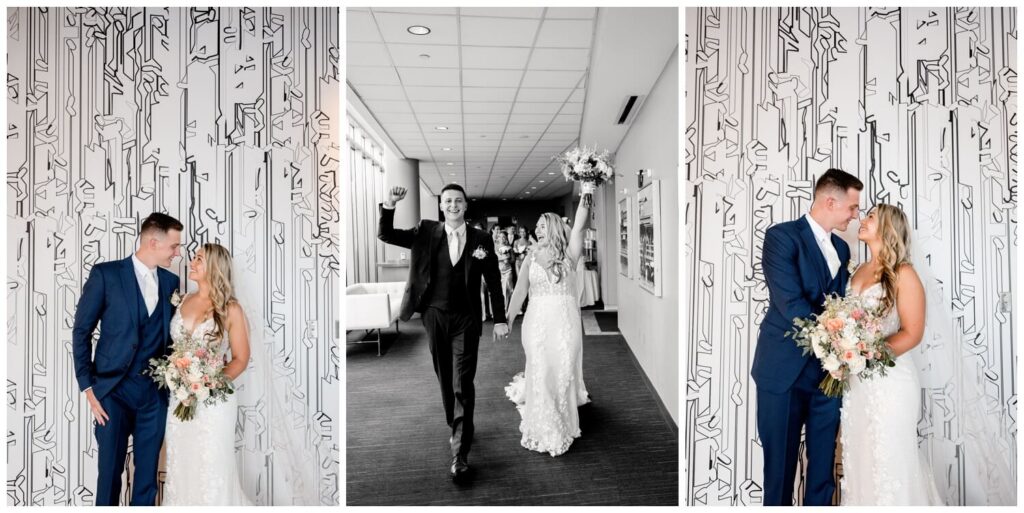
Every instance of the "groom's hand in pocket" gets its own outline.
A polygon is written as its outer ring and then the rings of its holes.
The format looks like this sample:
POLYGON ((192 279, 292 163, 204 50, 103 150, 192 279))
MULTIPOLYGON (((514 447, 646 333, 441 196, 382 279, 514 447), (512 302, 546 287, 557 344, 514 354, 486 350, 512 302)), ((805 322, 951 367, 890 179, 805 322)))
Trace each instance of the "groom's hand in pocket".
POLYGON ((104 426, 109 418, 98 399, 95 396, 91 388, 84 391, 91 410, 96 421, 99 425, 104 426))

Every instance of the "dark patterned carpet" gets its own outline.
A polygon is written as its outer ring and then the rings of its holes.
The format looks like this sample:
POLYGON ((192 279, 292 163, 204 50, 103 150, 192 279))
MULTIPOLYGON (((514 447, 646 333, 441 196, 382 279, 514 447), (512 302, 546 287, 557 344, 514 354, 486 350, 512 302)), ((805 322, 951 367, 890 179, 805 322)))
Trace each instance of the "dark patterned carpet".
POLYGON ((509 341, 493 342, 490 322, 483 329, 476 380, 475 441, 468 460, 476 473, 471 486, 457 486, 447 479, 448 431, 422 325, 417 318, 401 325, 401 336, 396 339, 393 328, 385 332, 385 356, 377 357, 375 344, 347 345, 347 505, 678 505, 678 430, 651 390, 622 336, 584 336, 584 379, 594 402, 579 409, 582 435, 565 454, 556 458, 520 447, 519 413, 505 397, 503 387, 525 365, 518 323, 509 341))

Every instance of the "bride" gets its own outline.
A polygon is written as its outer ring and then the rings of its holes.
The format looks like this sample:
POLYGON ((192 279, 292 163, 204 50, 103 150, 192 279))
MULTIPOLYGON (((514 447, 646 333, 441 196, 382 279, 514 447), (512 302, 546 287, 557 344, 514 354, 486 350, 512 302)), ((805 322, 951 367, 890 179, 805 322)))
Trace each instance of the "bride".
MULTIPOLYGON (((210 406, 200 403, 193 419, 181 422, 174 414, 167 414, 165 442, 166 446, 166 477, 162 505, 252 505, 241 485, 235 454, 235 430, 238 407, 237 395, 231 394, 226 401, 210 406)), ((198 291, 184 297, 170 323, 171 338, 176 342, 187 336, 200 336, 211 342, 220 342, 214 347, 225 356, 223 372, 235 382, 248 365, 250 351, 248 326, 245 314, 235 296, 231 273, 232 261, 228 250, 220 245, 207 243, 198 250, 190 265, 189 278, 198 284, 198 291)), ((168 411, 173 411, 179 401, 172 395, 168 411)))
POLYGON ((522 341, 526 357, 525 373, 518 373, 506 389, 506 394, 517 406, 522 418, 520 425, 522 447, 555 456, 563 454, 580 434, 577 407, 589 401, 582 375, 582 325, 580 313, 576 266, 582 252, 585 227, 589 219, 589 206, 592 187, 585 188, 571 233, 563 219, 552 213, 543 214, 535 229, 538 242, 530 250, 519 273, 519 279, 508 307, 508 323, 512 326, 528 295, 530 303, 522 325, 522 341))
POLYGON ((912 229, 902 209, 882 203, 871 210, 858 229, 858 239, 866 243, 872 257, 855 271, 848 284, 847 296, 861 296, 869 306, 878 308, 887 342, 897 359, 886 375, 863 380, 854 375, 842 401, 841 420, 842 467, 841 496, 843 505, 931 505, 980 503, 995 504, 1015 504, 1015 488, 1008 449, 1000 444, 1007 439, 1002 408, 988 401, 969 355, 961 354, 953 326, 953 312, 947 309, 949 302, 932 277, 922 250, 911 243, 912 229), (922 406, 922 397, 930 400, 922 406))

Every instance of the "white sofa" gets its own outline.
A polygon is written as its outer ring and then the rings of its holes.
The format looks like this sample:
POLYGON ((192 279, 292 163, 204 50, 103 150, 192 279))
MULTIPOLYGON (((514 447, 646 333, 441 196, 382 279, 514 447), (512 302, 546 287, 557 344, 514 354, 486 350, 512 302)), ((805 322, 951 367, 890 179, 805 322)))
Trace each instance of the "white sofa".
POLYGON ((346 288, 346 331, 357 330, 377 331, 378 357, 381 353, 381 330, 395 324, 396 333, 399 333, 398 322, 401 304, 406 284, 405 282, 385 282, 383 283, 359 283, 351 285, 346 288))

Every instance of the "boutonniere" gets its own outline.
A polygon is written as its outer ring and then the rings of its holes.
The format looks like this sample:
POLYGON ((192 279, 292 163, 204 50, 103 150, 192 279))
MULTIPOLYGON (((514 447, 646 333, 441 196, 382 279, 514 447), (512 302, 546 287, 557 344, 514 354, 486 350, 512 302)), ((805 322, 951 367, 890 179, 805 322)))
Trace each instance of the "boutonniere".
POLYGON ((477 247, 472 254, 473 257, 479 260, 485 259, 488 255, 487 251, 481 246, 477 247))
POLYGON ((852 275, 856 270, 857 269, 857 265, 852 259, 848 261, 848 273, 852 275))
POLYGON ((181 303, 182 299, 179 290, 175 289, 170 298, 170 302, 174 307, 178 307, 181 303))

